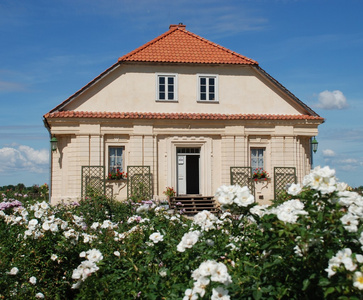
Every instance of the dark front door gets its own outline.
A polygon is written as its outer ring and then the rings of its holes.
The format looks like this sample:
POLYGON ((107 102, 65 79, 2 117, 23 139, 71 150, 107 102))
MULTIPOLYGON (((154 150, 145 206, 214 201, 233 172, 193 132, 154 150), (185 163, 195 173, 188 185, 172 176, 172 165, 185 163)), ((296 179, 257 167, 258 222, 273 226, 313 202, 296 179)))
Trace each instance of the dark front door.
POLYGON ((190 155, 186 156, 186 179, 187 183, 186 184, 187 194, 199 194, 199 160, 200 156, 198 155, 190 155))

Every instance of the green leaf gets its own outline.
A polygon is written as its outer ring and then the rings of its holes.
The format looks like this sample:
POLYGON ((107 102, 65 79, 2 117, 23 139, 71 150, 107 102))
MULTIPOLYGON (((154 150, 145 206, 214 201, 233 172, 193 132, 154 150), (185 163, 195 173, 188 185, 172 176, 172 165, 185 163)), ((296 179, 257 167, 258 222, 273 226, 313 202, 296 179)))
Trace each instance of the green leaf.
POLYGON ((261 299, 262 295, 262 292, 258 289, 259 290, 255 290, 253 293, 253 298, 256 300, 257 300, 261 299))
POLYGON ((327 286, 331 283, 330 282, 327 278, 322 278, 321 280, 320 278, 319 285, 320 286, 327 286))
POLYGON ((302 290, 305 291, 308 287, 310 284, 310 280, 309 279, 305 279, 303 282, 303 286, 302 290))

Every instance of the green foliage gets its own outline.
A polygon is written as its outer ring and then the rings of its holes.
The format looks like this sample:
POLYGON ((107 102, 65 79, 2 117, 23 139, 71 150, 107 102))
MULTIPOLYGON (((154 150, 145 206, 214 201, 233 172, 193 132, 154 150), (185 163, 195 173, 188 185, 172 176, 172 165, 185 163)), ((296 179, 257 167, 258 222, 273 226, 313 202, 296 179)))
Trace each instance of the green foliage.
MULTIPOLYGON (((306 186, 295 195, 286 193, 285 198, 279 199, 268 208, 256 206, 248 203, 233 214, 226 212, 217 217, 205 212, 199 214, 193 219, 174 214, 151 201, 139 203, 128 202, 120 203, 95 193, 76 203, 51 207, 44 201, 35 202, 25 201, 22 209, 16 201, 4 201, 0 213, 0 298, 33 299, 42 295, 47 299, 183 299, 186 291, 193 288, 195 281, 192 275, 207 260, 225 265, 232 282, 224 285, 231 299, 362 299, 362 290, 355 285, 357 272, 363 272, 362 235, 363 228, 359 219, 356 227, 350 227, 341 220, 348 213, 360 213, 363 202, 362 198, 350 192, 335 190, 324 192, 306 186), (86 252, 97 249, 102 255, 97 261, 91 261, 86 252), (344 258, 336 267, 332 266, 332 261, 337 255, 344 258), (81 267, 86 260, 92 265, 86 273, 81 267), (193 232, 198 234, 194 242, 190 236, 186 243, 184 237, 193 232), (78 269, 86 275, 84 281, 75 275, 78 269), (356 206, 345 204, 348 200, 356 206), (33 275, 37 283, 31 283, 33 275)), ((214 289, 224 284, 211 280, 203 289, 205 294, 203 299, 211 299, 214 289)))

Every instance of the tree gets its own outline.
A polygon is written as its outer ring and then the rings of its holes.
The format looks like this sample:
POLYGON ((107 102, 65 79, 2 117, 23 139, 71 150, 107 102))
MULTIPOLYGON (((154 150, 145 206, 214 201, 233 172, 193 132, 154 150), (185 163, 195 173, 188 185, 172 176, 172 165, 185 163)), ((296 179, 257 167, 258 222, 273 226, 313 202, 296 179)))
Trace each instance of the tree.
POLYGON ((22 183, 18 183, 16 187, 16 191, 21 192, 26 189, 26 186, 22 183))

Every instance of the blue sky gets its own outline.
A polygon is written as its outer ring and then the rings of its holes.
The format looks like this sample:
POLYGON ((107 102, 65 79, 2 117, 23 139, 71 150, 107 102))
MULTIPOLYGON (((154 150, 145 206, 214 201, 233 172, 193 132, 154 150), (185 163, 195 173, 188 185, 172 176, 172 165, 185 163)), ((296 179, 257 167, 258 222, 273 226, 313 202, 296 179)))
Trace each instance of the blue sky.
POLYGON ((319 127, 319 149, 314 158, 314 165, 328 165, 336 170, 338 178, 354 187, 363 185, 363 54, 363 22, 361 16, 363 9, 363 1, 359 0, 203 0, 168 1, 160 0, 33 0, 0 0, 0 185, 23 183, 27 186, 49 182, 49 134, 43 125, 42 116, 71 95, 117 61, 117 58, 133 50, 168 30, 170 24, 184 23, 190 31, 234 51, 258 61, 261 67, 324 118, 326 122, 319 127))

